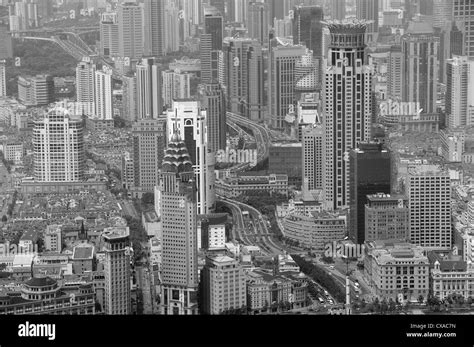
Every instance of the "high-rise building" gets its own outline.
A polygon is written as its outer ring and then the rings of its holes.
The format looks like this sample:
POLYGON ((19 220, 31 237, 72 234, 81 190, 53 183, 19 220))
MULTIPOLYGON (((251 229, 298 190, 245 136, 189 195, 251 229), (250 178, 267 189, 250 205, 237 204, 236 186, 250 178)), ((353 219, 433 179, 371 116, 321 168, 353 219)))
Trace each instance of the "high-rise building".
POLYGON ((354 242, 359 244, 363 244, 365 240, 365 206, 367 203, 367 195, 370 195, 379 193, 390 194, 391 190, 391 160, 389 151, 383 148, 383 145, 378 143, 360 143, 357 148, 350 151, 349 157, 350 177, 349 175, 350 205, 350 213, 349 234, 354 242))
POLYGON ((139 64, 137 64, 137 70, 136 74, 137 80, 137 113, 138 119, 146 119, 157 118, 163 111, 162 86, 162 68, 161 64, 156 63, 154 58, 143 58, 139 64))
POLYGON ((19 99, 24 105, 29 106, 45 106, 53 102, 54 98, 54 81, 51 75, 38 75, 33 77, 24 77, 20 76, 18 79, 18 93, 19 99))
POLYGON ((101 120, 112 120, 114 115, 113 110, 113 102, 112 98, 113 94, 112 85, 112 74, 108 71, 95 71, 95 113, 94 118, 101 120))
POLYGON ((172 138, 174 131, 178 131, 186 145, 193 165, 197 190, 196 202, 198 214, 208 214, 214 209, 215 201, 214 174, 215 158, 215 154, 208 151, 208 133, 207 112, 202 109, 201 105, 198 101, 190 100, 179 100, 173 102, 172 106, 168 111, 168 138, 172 138))
POLYGON ((331 35, 331 40, 325 70, 325 77, 323 93, 323 122, 326 134, 325 143, 325 198, 330 207, 334 209, 345 207, 349 205, 349 151, 357 147, 357 143, 369 142, 371 137, 372 101, 372 67, 368 65, 366 54, 365 36, 366 24, 355 21, 346 20, 341 23, 332 21, 328 25, 331 35))
POLYGON ((202 313, 207 314, 216 315, 231 309, 239 309, 246 306, 247 299, 246 286, 246 279, 242 267, 237 260, 224 255, 206 258, 206 264, 202 271, 202 313))
POLYGON ((389 53, 388 70, 387 93, 388 99, 401 101, 402 100, 403 66, 403 54, 400 46, 392 46, 389 53))
POLYGON ((104 242, 105 259, 104 264, 105 286, 104 311, 107 315, 126 315, 131 314, 131 290, 130 285, 131 281, 130 272, 130 260, 129 239, 130 231, 128 227, 114 227, 105 229, 102 235, 104 242))
POLYGON ((84 58, 76 67, 76 100, 81 111, 80 114, 90 117, 94 116, 95 110, 94 103, 96 94, 95 93, 95 85, 96 67, 94 63, 88 58, 84 58))
POLYGON ((455 129, 444 129, 440 131, 441 143, 441 153, 446 163, 451 163, 455 162, 459 163, 462 162, 462 155, 465 151, 465 131, 462 127, 455 129))
POLYGON ((53 109, 47 113, 44 118, 35 122, 33 132, 34 168, 35 176, 35 180, 39 182, 78 182, 83 180, 85 167, 85 152, 84 137, 82 119, 73 117, 68 115, 66 110, 53 109))
POLYGON ((365 242, 388 240, 409 240, 409 214, 408 201, 405 196, 400 195, 380 194, 367 195, 367 203, 365 206, 365 242))
POLYGON ((201 83, 211 83, 219 80, 219 64, 222 63, 223 33, 224 29, 222 16, 213 16, 212 15, 204 17, 204 24, 205 32, 201 36, 200 50, 201 60, 201 83))
POLYGON ((419 108, 423 109, 423 113, 436 113, 436 108, 438 81, 438 52, 440 43, 440 39, 434 36, 432 26, 426 22, 410 22, 407 32, 402 38, 402 51, 404 55, 402 92, 404 102, 411 102, 418 103, 419 108))
POLYGON ((148 56, 160 56, 164 55, 164 29, 165 31, 164 20, 165 2, 163 1, 145 0, 144 7, 145 48, 144 53, 148 56))
POLYGON ((137 59, 143 57, 144 41, 144 8, 142 4, 131 2, 125 2, 118 5, 117 8, 118 28, 119 50, 118 54, 122 57, 128 57, 132 59, 137 59))
POLYGON ((115 12, 106 12, 101 15, 100 28, 100 54, 107 57, 112 56, 110 57, 119 56, 119 27, 117 13, 115 12))
POLYGON ((136 76, 123 76, 122 80, 123 84, 122 88, 123 94, 123 111, 122 118, 134 123, 137 119, 137 80, 136 76))
POLYGON ((324 130, 321 124, 316 124, 312 125, 308 125, 302 129, 302 151, 303 183, 303 192, 310 192, 316 190, 321 190, 325 187, 323 186, 324 170, 324 139, 325 137, 324 130))
POLYGON ((11 34, 8 31, 8 27, 4 26, 0 26, 0 59, 4 59, 13 58, 13 47, 11 34))
POLYGON ((140 198, 145 192, 154 192, 154 188, 159 184, 159 172, 163 160, 164 152, 166 148, 166 138, 167 130, 166 117, 155 119, 142 119, 133 124, 132 130, 133 142, 134 181, 134 186, 133 193, 140 198))
POLYGON ((162 72, 163 87, 163 98, 164 104, 168 107, 172 105, 173 100, 186 99, 190 99, 190 86, 191 74, 186 72, 168 70, 162 72))
POLYGON ((226 213, 212 213, 214 214, 202 215, 198 215, 198 228, 197 232, 198 238, 198 250, 210 251, 225 250, 226 236, 227 227, 226 227, 229 215, 226 213))
POLYGON ((433 27, 443 28, 447 23, 451 23, 453 20, 453 0, 433 0, 433 27))
POLYGON ((269 11, 269 7, 268 3, 261 2, 255 1, 250 1, 248 8, 248 34, 250 38, 258 40, 262 45, 267 45, 269 40, 270 18, 269 11))
POLYGON ((279 45, 276 43, 271 43, 277 45, 271 48, 270 52, 268 72, 268 114, 273 127, 281 129, 285 128, 285 116, 293 110, 296 102, 295 87, 296 76, 295 71, 296 63, 302 55, 307 53, 306 47, 301 45, 296 46, 290 45, 279 45))
POLYGON ((356 18, 360 20, 364 20, 368 22, 366 30, 366 42, 371 43, 377 41, 377 34, 379 30, 379 12, 378 8, 379 4, 379 0, 356 0, 356 18))
POLYGON ((469 58, 465 56, 455 56, 447 61, 447 78, 445 100, 447 122, 447 126, 451 128, 470 126, 474 124, 474 58, 469 58))
POLYGON ((341 20, 345 19, 346 13, 346 0, 333 0, 329 3, 331 3, 331 19, 335 20, 333 19, 341 20))
POLYGON ((447 250, 451 249, 452 242, 451 225, 451 186, 449 173, 441 169, 435 165, 426 165, 414 165, 408 168, 408 172, 406 186, 409 200, 410 216, 410 241, 427 249, 437 250, 447 250))
POLYGON ((470 57, 474 57, 474 0, 453 0, 454 12, 454 19, 459 27, 463 34, 463 49, 462 54, 470 57))
POLYGON ((6 86, 6 65, 5 67, 6 62, 5 61, 1 61, 0 64, 0 97, 4 97, 7 95, 6 86))
POLYGON ((249 46, 248 55, 248 63, 247 82, 248 86, 247 99, 245 100, 246 110, 246 116, 253 121, 259 122, 264 121, 267 104, 266 85, 265 87, 266 75, 266 66, 265 59, 267 55, 266 51, 263 50, 261 44, 249 46))
POLYGON ((193 165, 185 143, 178 134, 177 128, 175 128, 169 142, 163 162, 158 192, 160 204, 162 227, 162 242, 161 313, 169 315, 197 314, 198 309, 197 300, 198 283, 197 234, 197 204, 193 165))
POLYGON ((227 131, 226 118, 226 107, 224 91, 219 83, 212 83, 208 84, 201 84, 198 89, 199 99, 201 103, 201 107, 206 110, 207 116, 208 152, 216 152, 220 150, 224 150, 226 147, 226 135, 227 131))
POLYGON ((172 2, 168 2, 165 8, 165 19, 164 21, 166 30, 164 32, 164 45, 166 53, 175 52, 179 51, 181 43, 180 26, 180 11, 179 4, 172 2))

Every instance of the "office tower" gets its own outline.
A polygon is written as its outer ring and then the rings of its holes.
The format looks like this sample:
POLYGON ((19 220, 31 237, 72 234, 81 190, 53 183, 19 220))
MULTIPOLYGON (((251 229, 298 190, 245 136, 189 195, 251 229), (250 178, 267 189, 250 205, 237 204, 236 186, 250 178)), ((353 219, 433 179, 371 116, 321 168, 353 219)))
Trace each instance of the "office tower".
POLYGON ((351 149, 356 148, 357 143, 370 141, 371 134, 372 104, 372 69, 367 63, 365 40, 365 24, 347 20, 342 23, 329 21, 328 26, 331 33, 331 40, 325 70, 325 77, 323 93, 323 122, 326 134, 325 143, 325 190, 326 200, 331 208, 335 209, 349 206, 349 170, 348 153, 351 149))
POLYGON ((465 129, 461 127, 456 129, 444 129, 440 131, 441 143, 441 154, 444 159, 446 163, 458 163, 462 162, 462 155, 465 151, 465 129))
POLYGON ((164 44, 166 53, 175 52, 179 51, 180 47, 180 8, 174 3, 168 3, 165 8, 165 19, 164 21, 166 30, 164 32, 164 44))
POLYGON ((331 0, 331 19, 335 20, 333 19, 341 20, 345 19, 346 13, 346 0, 331 0))
POLYGON ((296 101, 295 96, 295 69, 296 63, 302 55, 307 54, 306 46, 278 45, 270 49, 269 65, 268 70, 268 84, 269 88, 268 99, 268 114, 273 127, 281 129, 285 128, 285 117, 294 107, 296 101))
POLYGON ((377 38, 377 34, 379 30, 378 5, 378 0, 356 0, 356 19, 368 21, 366 31, 366 42, 369 43, 376 42, 377 38))
MULTIPOLYGON (((322 22, 324 18, 323 10, 321 7, 313 6, 297 6, 294 8, 293 31, 293 45, 305 45, 310 50, 311 50, 316 60, 318 68, 318 74, 321 69, 320 67, 322 63, 323 51, 323 47, 322 43, 323 37, 323 26, 322 22)), ((322 76, 318 75, 318 81, 322 80, 322 76)))
POLYGON ((137 120, 137 80, 136 76, 123 76, 122 80, 123 86, 122 84, 123 98, 122 96, 123 104, 123 111, 122 118, 127 120, 133 122, 137 120))
POLYGON ((129 236, 130 232, 128 227, 114 227, 110 228, 105 228, 102 235, 104 243, 105 259, 104 265, 105 287, 104 312, 108 315, 126 315, 131 314, 131 298, 130 294, 131 290, 130 285, 131 280, 130 271, 129 236))
POLYGON ((269 19, 269 7, 268 3, 259 2, 255 1, 250 1, 248 9, 248 35, 250 38, 258 40, 262 45, 268 45, 270 24, 269 19))
POLYGON ((112 88, 112 75, 107 71, 95 71, 95 113, 94 118, 101 120, 113 120, 113 104, 112 97, 113 93, 112 88))
POLYGON ((10 32, 26 30, 38 27, 39 22, 38 21, 37 4, 35 3, 23 1, 16 1, 18 2, 11 3, 8 8, 9 12, 10 32))
POLYGON ((197 231, 198 239, 198 249, 206 251, 210 250, 213 251, 221 250, 221 251, 226 249, 225 243, 226 243, 227 224, 229 215, 226 213, 212 213, 214 214, 202 215, 198 216, 198 227, 197 231))
POLYGON ((167 70, 162 72, 163 87, 163 98, 164 104, 169 108, 172 104, 173 100, 178 99, 190 99, 190 84, 191 74, 184 72, 167 70))
POLYGON ((463 34, 463 49, 462 54, 470 57, 474 57, 474 0, 453 0, 454 4, 454 19, 459 27, 463 34))
POLYGON ((51 110, 46 114, 44 118, 35 122, 33 132, 34 169, 35 175, 35 180, 39 182, 78 182, 84 180, 85 160, 85 149, 82 119, 67 115, 67 110, 51 110))
POLYGON ((218 11, 220 15, 224 18, 226 17, 226 0, 209 0, 209 2, 210 6, 214 7, 218 11))
POLYGON ((145 0, 144 7, 145 48, 144 53, 148 56, 164 56, 164 33, 165 29, 164 24, 164 12, 165 2, 163 1, 145 0))
POLYGON ((265 85, 266 77, 266 66, 265 59, 267 56, 266 50, 263 50, 261 44, 249 46, 247 60, 248 70, 246 79, 248 84, 247 91, 247 98, 245 102, 247 114, 246 115, 250 120, 258 122, 264 121, 267 104, 266 89, 265 85))
POLYGON ((141 3, 126 2, 118 5, 117 10, 118 26, 119 50, 118 54, 122 57, 128 57, 132 59, 137 59, 143 57, 144 41, 144 9, 141 3))
POLYGON ((301 94, 306 93, 310 93, 315 92, 322 85, 318 82, 319 74, 321 70, 319 66, 318 60, 313 55, 311 51, 307 51, 307 53, 301 56, 299 60, 296 62, 295 69, 295 96, 298 101, 301 97, 301 94))
POLYGON ((4 26, 0 26, 0 59, 4 59, 13 58, 13 51, 12 38, 10 34, 9 32, 8 34, 8 27, 4 26))
POLYGON ((358 244, 363 244, 365 240, 365 206, 367 203, 367 195, 381 193, 390 194, 391 190, 391 160, 389 151, 383 148, 383 145, 378 143, 360 143, 356 149, 352 149, 349 154, 349 164, 350 170, 349 181, 350 213, 349 234, 352 240, 358 244))
POLYGON ((321 124, 312 124, 302 128, 302 156, 303 178, 303 192, 310 192, 316 190, 322 190, 324 187, 323 181, 324 175, 324 147, 323 149, 325 135, 324 130, 321 124))
POLYGON ((107 57, 111 56, 111 57, 119 55, 119 27, 117 13, 113 12, 107 12, 101 14, 100 28, 100 54, 107 57))
POLYGON ((250 85, 248 80, 249 76, 249 52, 252 46, 254 48, 254 52, 259 51, 261 57, 261 45, 255 40, 244 38, 245 39, 229 38, 224 41, 225 80, 226 78, 229 111, 240 114, 248 117, 248 107, 249 89, 250 85))
POLYGON ((474 124, 474 58, 469 58, 465 56, 455 56, 447 61, 447 79, 445 99, 446 114, 448 127, 452 128, 469 126, 474 124))
POLYGON ((463 56, 463 33, 458 27, 454 21, 453 20, 450 35, 450 57, 452 57, 455 55, 463 56))
POLYGON ((143 193, 152 192, 159 182, 159 172, 163 160, 164 152, 166 148, 166 138, 167 130, 166 117, 155 119, 141 119, 134 123, 132 127, 133 147, 134 177, 134 189, 132 189, 135 195, 141 197, 143 193))
POLYGON ((406 185, 409 200, 410 216, 410 241, 415 244, 433 250, 439 249, 444 250, 450 250, 452 245, 451 224, 451 190, 449 173, 435 165, 414 165, 408 168, 408 172, 406 185))
POLYGON ((276 38, 276 37, 283 38, 288 38, 293 35, 292 34, 292 20, 288 17, 284 18, 286 19, 274 19, 273 24, 273 31, 270 35, 276 38))
POLYGON ((401 49, 401 46, 392 46, 389 53, 388 70, 387 93, 388 99, 395 100, 402 100, 403 66, 403 58, 404 56, 401 49))
POLYGON ((198 93, 201 106, 207 112, 208 138, 208 152, 216 152, 220 150, 225 150, 226 146, 226 135, 227 131, 226 118, 226 107, 224 91, 219 83, 212 83, 208 84, 201 84, 198 88, 198 93))
POLYGON ((401 195, 394 195, 379 193, 378 194, 368 195, 365 207, 365 242, 388 240, 409 240, 409 211, 407 198, 401 195))
POLYGON ((53 102, 54 98, 54 81, 51 75, 38 75, 33 77, 25 77, 19 76, 18 81, 18 94, 20 102, 27 106, 45 106, 53 102))
POLYGON ((286 0, 264 0, 264 2, 268 3, 270 8, 270 17, 272 21, 276 18, 277 19, 282 19, 289 14, 288 1, 286 0))
POLYGON ((232 22, 239 23, 243 23, 241 24, 247 25, 248 17, 248 13, 249 1, 247 0, 235 0, 233 1, 229 0, 229 4, 233 4, 234 11, 233 15, 232 22))
POLYGON ((439 38, 434 36, 432 26, 426 22, 411 22, 406 34, 402 38, 402 51, 404 55, 403 71, 402 100, 406 102, 410 102, 419 103, 419 108, 423 109, 423 113, 436 113, 436 107, 438 80, 438 53, 440 42, 439 38))
POLYGON ((6 62, 4 61, 0 61, 0 97, 4 97, 7 95, 6 86, 6 65, 5 67, 6 62))
POLYGON ((453 20, 453 1, 449 0, 433 0, 433 26, 435 27, 444 28, 447 23, 451 23, 453 20))
POLYGON ((202 271, 202 314, 217 315, 232 309, 239 309, 246 307, 247 299, 245 274, 242 267, 237 260, 224 255, 211 257, 207 257, 205 266, 202 271), (225 293, 224 297, 221 293, 225 293))
POLYGON ((156 63, 154 58, 143 58, 136 68, 137 70, 136 74, 137 80, 137 111, 138 119, 149 119, 158 117, 163 112, 162 87, 162 68, 161 64, 156 63))
POLYGON ((161 313, 170 315, 197 314, 198 268, 197 249, 197 204, 193 165, 185 143, 180 137, 178 129, 173 125, 174 130, 169 142, 163 162, 160 177, 159 196, 162 226, 162 240, 161 313))
POLYGON ((222 59, 223 37, 223 18, 220 16, 205 16, 204 21, 205 32, 201 36, 200 50, 201 60, 201 83, 210 83, 219 80, 219 65, 222 59))
MULTIPOLYGON (((179 100, 174 102, 168 113, 168 124, 173 125, 182 137, 188 151, 194 168, 197 193, 196 201, 198 214, 209 214, 214 207, 215 202, 214 179, 215 154, 208 151, 208 135, 207 114, 198 101, 188 100, 179 100)), ((173 137, 174 127, 168 126, 168 138, 173 137)))
POLYGON ((79 114, 88 116, 89 117, 93 116, 95 112, 94 104, 95 96, 95 83, 96 67, 94 63, 89 58, 85 58, 76 66, 76 100, 78 104, 79 108, 79 114))
POLYGON ((51 1, 47 0, 35 0, 35 2, 37 6, 37 13, 40 19, 44 20, 53 15, 53 5, 51 1))

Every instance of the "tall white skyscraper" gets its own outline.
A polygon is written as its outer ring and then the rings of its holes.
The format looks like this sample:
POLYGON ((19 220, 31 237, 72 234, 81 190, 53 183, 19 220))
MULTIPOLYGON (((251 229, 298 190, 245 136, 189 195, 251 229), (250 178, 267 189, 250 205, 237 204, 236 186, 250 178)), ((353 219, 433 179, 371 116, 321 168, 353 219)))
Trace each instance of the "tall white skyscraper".
POLYGON ((325 190, 326 200, 330 208, 338 209, 349 205, 349 167, 348 154, 351 149, 356 148, 357 142, 369 142, 371 134, 372 104, 372 70, 367 61, 365 38, 366 24, 356 21, 346 20, 342 22, 330 21, 328 25, 331 35, 331 41, 329 48, 328 59, 325 63, 325 76, 323 92, 323 122, 325 130, 325 190))
POLYGON ((132 2, 124 2, 117 6, 119 49, 119 56, 134 59, 140 58, 143 56, 144 44, 144 5, 132 2))
POLYGON ((137 80, 137 113, 138 119, 145 119, 156 118, 163 112, 162 87, 162 68, 161 64, 156 63, 154 58, 143 58, 141 62, 137 66, 137 70, 136 74, 137 80))
POLYGON ((106 71, 96 71, 95 74, 95 119, 102 120, 113 120, 112 84, 112 76, 110 72, 106 71))
POLYGON ((0 97, 4 97, 7 95, 6 90, 6 70, 5 61, 0 61, 0 97))
POLYGON ((44 118, 35 122, 33 134, 34 168, 36 182, 78 182, 84 180, 85 160, 85 152, 82 118, 69 116, 66 110, 54 109, 46 114, 44 118))
POLYGON ((76 66, 76 100, 81 111, 80 114, 85 115, 89 117, 93 116, 95 112, 94 102, 96 94, 95 91, 95 85, 96 67, 94 63, 87 56, 76 66))
POLYGON ((215 154, 208 151, 207 116, 207 112, 202 109, 199 101, 187 100, 179 100, 174 102, 168 113, 168 138, 171 138, 176 128, 185 143, 192 161, 194 170, 197 189, 197 208, 198 214, 208 214, 213 210, 215 203, 215 190, 214 186, 215 182, 214 170, 215 162, 215 154))
POLYGON ((446 108, 447 125, 451 128, 464 127, 474 125, 474 57, 470 58, 465 56, 455 56, 447 61, 447 73, 446 96, 445 104, 446 108))

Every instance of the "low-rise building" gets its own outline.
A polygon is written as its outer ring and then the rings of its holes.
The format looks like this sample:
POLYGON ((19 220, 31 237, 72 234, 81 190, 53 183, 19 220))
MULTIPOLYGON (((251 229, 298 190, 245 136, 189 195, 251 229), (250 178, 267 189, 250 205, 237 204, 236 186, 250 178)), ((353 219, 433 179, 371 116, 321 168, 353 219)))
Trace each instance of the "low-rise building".
POLYGON ((81 275, 85 273, 93 271, 94 263, 94 248, 91 244, 83 243, 74 247, 72 256, 73 268, 74 274, 81 275))
POLYGON ((48 225, 45 232, 44 237, 44 245, 46 250, 52 252, 59 252, 59 254, 62 250, 61 226, 59 225, 48 225))
POLYGON ((429 291, 429 260, 424 254, 423 248, 409 243, 396 240, 385 240, 383 241, 373 241, 365 243, 364 266, 364 274, 368 283, 372 286, 377 297, 396 300, 400 302, 417 302, 420 296, 427 299, 429 291))

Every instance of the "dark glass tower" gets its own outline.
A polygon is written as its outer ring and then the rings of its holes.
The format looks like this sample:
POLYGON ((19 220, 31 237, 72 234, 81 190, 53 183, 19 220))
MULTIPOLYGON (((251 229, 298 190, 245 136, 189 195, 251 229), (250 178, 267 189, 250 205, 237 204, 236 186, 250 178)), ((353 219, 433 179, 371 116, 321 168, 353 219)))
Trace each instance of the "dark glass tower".
POLYGON ((349 163, 350 171, 349 176, 350 182, 350 210, 349 233, 350 238, 357 244, 363 244, 365 240, 365 206, 367 202, 367 195, 381 193, 390 194, 391 190, 391 163, 390 152, 380 143, 366 143, 357 145, 359 147, 349 152, 349 163))

